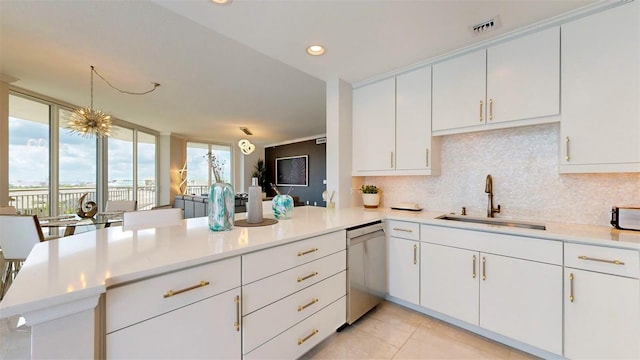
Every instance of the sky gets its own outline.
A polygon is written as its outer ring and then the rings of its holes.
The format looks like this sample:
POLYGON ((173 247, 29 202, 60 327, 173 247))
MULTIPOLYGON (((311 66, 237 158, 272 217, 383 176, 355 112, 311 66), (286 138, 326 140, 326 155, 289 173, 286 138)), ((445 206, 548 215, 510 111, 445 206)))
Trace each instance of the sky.
MULTIPOLYGON (((42 123, 9 117, 9 182, 11 186, 30 186, 47 185, 49 176, 49 126, 42 123)), ((75 185, 96 184, 96 139, 83 137, 63 129, 60 132, 59 161, 59 185, 75 185)), ((123 182, 129 185, 133 175, 133 153, 132 142, 119 139, 128 135, 129 129, 120 129, 122 133, 108 140, 108 164, 109 182, 123 182)), ((208 165, 206 144, 200 144, 205 148, 189 147, 187 155, 189 185, 206 185, 208 181, 208 165)), ((138 142, 138 179, 140 184, 146 179, 155 179, 155 144, 138 142)), ((214 145, 214 153, 224 164, 223 179, 230 183, 231 169, 230 150, 214 145)))
MULTIPOLYGON (((41 123, 9 117, 9 183, 13 186, 19 185, 24 186, 47 184, 49 176, 49 126, 41 123)), ((83 137, 61 129, 60 134, 59 159, 59 184, 64 185, 96 184, 96 139, 83 137)), ((109 181, 118 180, 132 180, 133 168, 133 153, 132 142, 115 139, 109 140, 109 181)), ((146 179, 155 179, 155 144, 140 143, 138 153, 138 175, 139 181, 146 179)))

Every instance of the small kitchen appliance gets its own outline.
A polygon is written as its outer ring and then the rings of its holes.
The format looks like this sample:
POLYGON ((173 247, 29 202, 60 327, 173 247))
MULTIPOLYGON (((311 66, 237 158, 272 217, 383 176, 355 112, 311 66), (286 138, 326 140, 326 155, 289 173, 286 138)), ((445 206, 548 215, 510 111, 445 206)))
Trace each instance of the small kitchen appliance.
POLYGON ((631 230, 640 231, 640 205, 636 206, 613 206, 611 213, 611 225, 618 229, 625 230, 631 230))

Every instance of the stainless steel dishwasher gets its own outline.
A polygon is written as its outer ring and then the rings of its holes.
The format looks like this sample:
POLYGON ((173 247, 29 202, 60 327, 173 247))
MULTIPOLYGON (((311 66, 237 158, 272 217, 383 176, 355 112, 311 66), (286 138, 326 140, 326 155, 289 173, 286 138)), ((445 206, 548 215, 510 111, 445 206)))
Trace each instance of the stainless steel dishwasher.
POLYGON ((385 236, 382 223, 378 221, 347 229, 347 323, 350 325, 382 301, 387 293, 386 274, 387 269, 386 260, 386 247, 385 236))

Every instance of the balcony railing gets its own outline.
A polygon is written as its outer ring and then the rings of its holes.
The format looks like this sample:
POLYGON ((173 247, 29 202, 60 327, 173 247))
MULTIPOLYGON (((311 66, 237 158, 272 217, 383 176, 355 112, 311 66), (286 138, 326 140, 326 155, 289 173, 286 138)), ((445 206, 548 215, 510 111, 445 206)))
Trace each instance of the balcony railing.
MULTIPOLYGON (((49 211, 49 193, 47 188, 13 189, 9 189, 10 204, 16 207, 17 211, 22 214, 31 214, 41 216, 67 214, 71 214, 75 213, 79 200, 83 194, 88 194, 84 201, 95 201, 96 195, 96 189, 92 187, 76 187, 72 188, 64 188, 59 190, 58 200, 59 212, 49 211)), ((156 193, 155 186, 138 186, 137 191, 136 198, 139 210, 146 210, 151 208, 156 205, 156 193)), ((133 192, 133 188, 127 187, 110 187, 108 190, 108 199, 113 200, 134 200, 133 192)))

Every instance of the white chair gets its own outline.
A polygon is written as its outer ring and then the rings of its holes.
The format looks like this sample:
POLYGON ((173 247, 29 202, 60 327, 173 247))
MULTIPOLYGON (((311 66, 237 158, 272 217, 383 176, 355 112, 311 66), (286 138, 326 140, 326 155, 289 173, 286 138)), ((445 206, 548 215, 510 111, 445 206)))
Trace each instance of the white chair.
POLYGON ((45 240, 36 215, 10 215, 2 214, 0 217, 0 245, 5 262, 2 275, 0 289, 0 298, 1 300, 11 281, 15 278, 23 263, 31 251, 34 245, 45 240))
POLYGON ((137 210, 137 201, 133 200, 107 200, 105 207, 105 212, 124 212, 133 211, 137 210))
POLYGON ((126 212, 123 215, 123 230, 139 229, 146 228, 175 225, 179 223, 183 218, 183 211, 179 208, 163 208, 162 209, 126 212))

